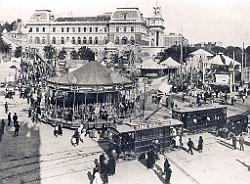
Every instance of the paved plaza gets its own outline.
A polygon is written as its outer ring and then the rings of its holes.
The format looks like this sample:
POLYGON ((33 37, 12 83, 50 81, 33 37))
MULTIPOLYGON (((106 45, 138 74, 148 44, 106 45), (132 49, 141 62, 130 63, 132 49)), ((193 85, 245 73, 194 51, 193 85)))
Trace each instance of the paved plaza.
MULTIPOLYGON (((92 139, 86 136, 85 143, 74 147, 69 142, 74 130, 63 129, 63 135, 56 138, 53 134, 54 127, 48 124, 40 123, 33 123, 28 116, 27 110, 28 106, 26 99, 22 99, 16 94, 13 99, 5 99, 1 94, 0 99, 1 105, 0 118, 6 119, 7 116, 4 111, 4 102, 8 102, 12 116, 15 111, 19 117, 21 125, 19 137, 13 137, 15 127, 6 125, 2 141, 0 144, 0 183, 5 184, 33 183, 50 184, 52 183, 57 184, 89 184, 87 172, 93 170, 95 158, 99 158, 99 155, 103 152, 103 148, 107 147, 108 143, 104 140, 92 139)), ((227 184, 231 183, 244 184, 249 183, 250 173, 250 150, 248 137, 245 134, 245 151, 233 150, 231 140, 216 137, 208 133, 203 133, 192 135, 184 135, 183 140, 183 146, 178 150, 170 151, 164 155, 169 159, 173 173, 171 179, 171 184, 190 184, 194 183, 199 184, 227 184), (202 154, 195 151, 193 156, 186 152, 188 138, 192 138, 196 147, 201 134, 204 140, 204 149, 202 154)), ((118 184, 122 183, 129 184, 160 184, 164 183, 164 179, 161 173, 164 161, 164 157, 162 154, 156 164, 154 169, 149 169, 138 160, 127 161, 119 160, 116 169, 116 174, 109 177, 109 184, 118 184)), ((250 98, 247 98, 246 104, 250 102, 250 98)), ((159 120, 162 116, 158 115, 159 120)))

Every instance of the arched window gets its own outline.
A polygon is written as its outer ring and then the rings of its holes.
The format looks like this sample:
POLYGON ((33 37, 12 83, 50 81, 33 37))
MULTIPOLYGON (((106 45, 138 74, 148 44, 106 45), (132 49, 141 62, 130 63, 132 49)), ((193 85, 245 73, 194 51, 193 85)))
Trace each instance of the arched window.
POLYGON ((75 37, 72 37, 72 44, 75 44, 75 37))
POLYGON ((56 38, 54 36, 52 39, 52 44, 56 44, 56 38))
POLYGON ((43 35, 42 40, 42 44, 45 44, 45 37, 43 35))
POLYGON ((30 36, 29 41, 30 44, 34 43, 33 42, 32 36, 30 36))
POLYGON ((128 40, 127 37, 124 36, 122 39, 122 44, 124 44, 122 45, 127 44, 128 40))
POLYGON ((61 44, 64 44, 65 42, 64 37, 61 37, 61 44))
POLYGON ((89 44, 92 44, 92 37, 89 37, 89 44))
POLYGON ((85 36, 83 39, 83 44, 87 44, 87 40, 85 36))
POLYGON ((108 41, 107 37, 104 37, 104 44, 107 44, 108 42, 108 41))
POLYGON ((78 37, 78 44, 81 44, 81 39, 82 38, 78 37))
POLYGON ((40 38, 39 37, 35 37, 35 44, 40 44, 40 38))
POLYGON ((115 42, 116 45, 119 45, 119 37, 116 37, 115 42))
POLYGON ((95 37, 95 41, 94 39, 95 44, 98 44, 98 37, 95 37))

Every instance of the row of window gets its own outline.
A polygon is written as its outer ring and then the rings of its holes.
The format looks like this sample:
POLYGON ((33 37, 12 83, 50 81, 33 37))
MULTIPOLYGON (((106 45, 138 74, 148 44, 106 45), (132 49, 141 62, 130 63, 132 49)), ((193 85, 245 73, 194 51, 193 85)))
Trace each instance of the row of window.
POLYGON ((136 29, 132 26, 131 28, 130 26, 130 31, 126 26, 122 27, 116 27, 116 32, 128 32, 126 31, 134 32, 135 30, 136 29))
MULTIPOLYGON (((95 37, 94 39, 91 37, 88 38, 88 39, 85 37, 84 36, 82 40, 79 36, 77 39, 74 37, 73 36, 71 40, 72 44, 98 44, 98 37, 95 37)), ((115 39, 115 44, 128 44, 129 42, 129 39, 125 36, 120 39, 121 38, 117 37, 115 39)), ((46 44, 46 40, 43 36, 41 40, 40 37, 35 37, 34 42, 36 44, 46 44)), ((66 40, 67 41, 71 39, 68 37, 66 39, 63 37, 59 40, 61 44, 65 44, 66 40)), ((56 38, 54 36, 52 39, 52 44, 56 44, 57 42, 56 38)), ((104 37, 104 44, 107 44, 108 42, 108 41, 107 37, 104 37)), ((29 42, 31 44, 33 43, 33 39, 34 38, 30 37, 29 42)), ((134 41, 134 37, 131 37, 130 39, 130 43, 132 41, 134 41)))
MULTIPOLYGON (((98 28, 100 27, 93 27, 95 28, 90 27, 86 28, 88 27, 82 27, 84 28, 78 27, 79 28, 71 27, 73 28, 67 27, 62 27, 60 28, 61 32, 98 32, 103 30, 98 28)), ((131 26, 133 27, 129 27, 123 26, 125 27, 116 27, 116 32, 133 32, 135 31, 135 27, 131 26)), ((42 27, 41 30, 41 32, 46 32, 46 28, 44 27, 42 27)), ((36 31, 34 32, 40 32, 40 28, 38 27, 36 27, 35 29, 36 31)), ((52 30, 52 32, 56 32, 57 31, 56 27, 53 27, 52 30)), ((33 32, 33 28, 31 27, 29 31, 29 32, 33 32)), ((107 27, 104 27, 104 32, 107 32, 107 27)))
MULTIPOLYGON (((79 28, 74 27, 70 28, 71 27, 62 27, 60 28, 61 32, 98 32, 103 30, 98 28, 100 27, 93 27, 95 28, 90 27, 86 28, 88 27, 82 27, 84 28, 78 27, 79 28)), ((35 30, 35 32, 40 32, 40 27, 36 27, 35 30)), ((44 27, 42 27, 41 30, 41 32, 46 32, 46 28, 44 27)), ((52 29, 52 32, 56 32, 57 30, 56 26, 55 28, 54 26, 52 29)), ((107 27, 105 27, 103 28, 104 32, 107 32, 107 27)), ((33 32, 33 28, 31 26, 29 32, 33 32)))

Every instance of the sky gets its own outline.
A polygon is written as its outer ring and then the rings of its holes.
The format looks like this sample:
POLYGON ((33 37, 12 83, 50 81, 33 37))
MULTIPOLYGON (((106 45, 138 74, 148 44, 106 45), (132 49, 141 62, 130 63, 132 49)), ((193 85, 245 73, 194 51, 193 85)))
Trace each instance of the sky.
POLYGON ((153 7, 157 5, 161 7, 162 15, 164 20, 165 34, 172 33, 183 33, 184 37, 188 39, 190 44, 202 42, 223 42, 223 46, 227 46, 229 45, 242 47, 244 41, 245 46, 250 45, 250 1, 242 0, 66 0, 0 0, 0 21, 7 21, 12 22, 18 18, 22 19, 25 24, 36 9, 50 9, 54 15, 57 16, 63 13, 69 14, 71 13, 75 16, 94 16, 102 14, 106 12, 113 12, 120 7, 138 7, 145 17, 150 17, 153 13, 153 7))

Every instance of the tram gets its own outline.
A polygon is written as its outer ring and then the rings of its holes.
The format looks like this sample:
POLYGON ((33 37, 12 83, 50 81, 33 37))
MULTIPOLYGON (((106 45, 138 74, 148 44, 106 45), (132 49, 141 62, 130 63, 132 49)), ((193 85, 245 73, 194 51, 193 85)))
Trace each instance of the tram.
POLYGON ((191 108, 186 108, 178 109, 176 108, 172 110, 172 118, 176 119, 183 122, 183 126, 184 130, 195 133, 195 132, 199 132, 205 129, 210 128, 217 128, 218 125, 221 126, 226 123, 227 115, 227 106, 218 105, 216 106, 206 106, 191 108))
POLYGON ((181 141, 182 137, 183 123, 176 119, 168 119, 165 121, 158 122, 160 121, 155 122, 151 121, 152 122, 138 122, 122 124, 115 127, 108 127, 110 149, 115 149, 118 154, 125 153, 129 153, 133 152, 137 155, 147 152, 152 146, 153 142, 157 140, 160 148, 160 152, 164 152, 168 148, 170 147, 173 139, 176 135, 179 135, 181 141))
MULTIPOLYGON (((230 113, 231 115, 227 117, 226 122, 226 123, 218 127, 217 131, 217 135, 224 138, 229 139, 233 136, 237 136, 242 133, 247 132, 248 120, 248 116, 250 112, 250 110, 248 110, 242 113, 234 113, 233 115, 233 112, 230 113)), ((229 108, 228 110, 230 111, 229 108)))

